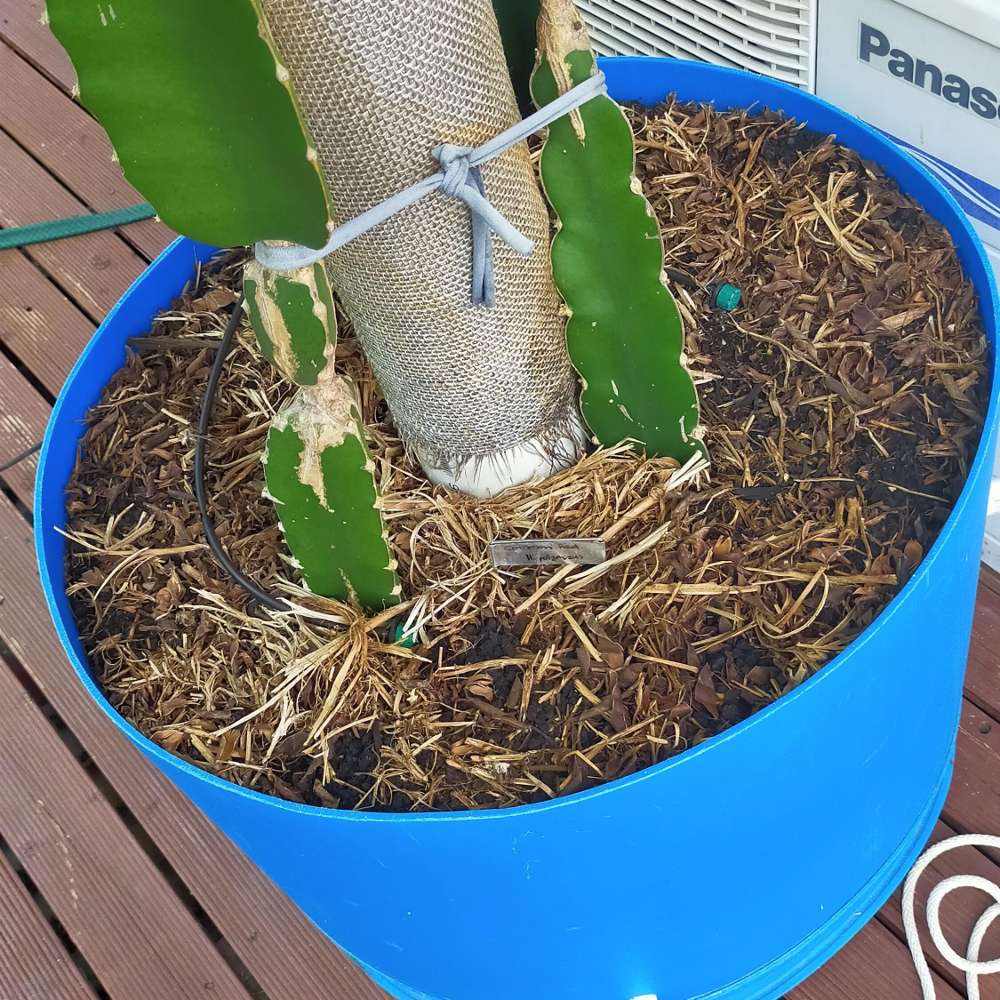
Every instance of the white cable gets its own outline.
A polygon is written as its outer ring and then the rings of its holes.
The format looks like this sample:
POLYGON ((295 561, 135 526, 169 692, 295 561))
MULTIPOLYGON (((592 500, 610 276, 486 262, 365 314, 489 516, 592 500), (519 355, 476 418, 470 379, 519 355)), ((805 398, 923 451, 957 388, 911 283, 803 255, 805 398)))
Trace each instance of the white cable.
MULTIPOLYGON (((958 875, 942 880, 932 891, 928 899, 926 917, 931 938, 945 959, 954 967, 966 973, 968 1000, 980 1000, 979 977, 1000 972, 1000 958, 988 961, 979 961, 979 950, 987 932, 994 922, 1000 920, 1000 885, 980 876, 958 875), (940 921, 940 908, 945 896, 958 888, 975 888, 984 892, 995 900, 979 918, 972 932, 965 957, 955 952, 943 934, 940 921)), ((1000 836, 978 835, 962 835, 945 840, 930 848, 918 861, 906 879, 902 900, 902 912, 907 941, 919 979, 924 1000, 936 1000, 936 990, 930 969, 922 948, 915 913, 915 895, 917 882, 928 866, 944 853, 962 847, 982 847, 1000 850, 1000 836)))

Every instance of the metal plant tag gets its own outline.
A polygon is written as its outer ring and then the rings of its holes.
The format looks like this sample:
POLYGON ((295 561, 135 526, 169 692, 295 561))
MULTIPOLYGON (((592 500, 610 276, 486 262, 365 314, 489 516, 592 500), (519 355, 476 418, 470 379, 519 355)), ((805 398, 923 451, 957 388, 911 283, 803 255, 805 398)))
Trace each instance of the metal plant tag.
POLYGON ((489 545, 492 562, 497 567, 541 566, 571 563, 582 565, 598 565, 607 559, 605 542, 598 538, 578 538, 574 539, 531 539, 494 541, 489 545))

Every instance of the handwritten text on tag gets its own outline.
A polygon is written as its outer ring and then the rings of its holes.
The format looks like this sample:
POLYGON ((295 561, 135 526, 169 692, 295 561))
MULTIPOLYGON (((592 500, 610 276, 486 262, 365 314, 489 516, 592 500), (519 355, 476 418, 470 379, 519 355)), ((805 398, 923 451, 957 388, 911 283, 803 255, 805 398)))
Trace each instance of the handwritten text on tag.
POLYGON ((582 565, 598 565, 607 559, 605 542, 597 538, 580 539, 531 539, 495 541, 490 544, 490 555, 495 567, 506 567, 560 565, 570 563, 582 565))

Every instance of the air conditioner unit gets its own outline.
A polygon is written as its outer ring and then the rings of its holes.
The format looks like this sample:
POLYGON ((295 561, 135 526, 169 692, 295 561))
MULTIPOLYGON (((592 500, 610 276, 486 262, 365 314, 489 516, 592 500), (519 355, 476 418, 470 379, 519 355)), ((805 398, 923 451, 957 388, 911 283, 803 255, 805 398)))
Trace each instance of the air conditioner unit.
POLYGON ((700 60, 759 72, 810 90, 814 88, 816 0, 787 0, 779 3, 768 0, 612 0, 576 0, 590 26, 593 43, 601 54, 665 55, 700 60))
POLYGON ((649 54, 691 58, 757 71, 816 93, 889 133, 949 188, 980 233, 1000 276, 1000 0, 578 0, 598 49, 604 54, 649 54))
MULTIPOLYGON (((1000 0, 576 0, 590 26, 595 46, 604 54, 648 54, 692 58, 760 72, 816 93, 888 133, 940 179, 960 203, 983 239, 995 270, 1000 277, 1000 0)), ((984 555, 993 568, 1000 570, 1000 465, 997 461, 984 555)))

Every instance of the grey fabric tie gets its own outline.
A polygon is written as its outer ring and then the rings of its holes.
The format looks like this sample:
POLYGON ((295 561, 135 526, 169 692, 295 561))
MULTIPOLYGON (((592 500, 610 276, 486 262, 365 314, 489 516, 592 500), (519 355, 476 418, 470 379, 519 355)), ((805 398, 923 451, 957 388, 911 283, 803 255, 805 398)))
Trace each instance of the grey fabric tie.
MULTIPOLYGON (((484 208, 492 208, 486 197, 481 167, 471 165, 470 158, 474 148, 443 144, 434 150, 435 157, 442 166, 445 178, 441 188, 442 193, 461 201, 468 207, 470 215, 472 250, 472 303, 492 308, 496 302, 496 290, 491 233, 493 227, 486 217, 484 208)), ((508 232, 495 229, 501 237, 510 242, 512 237, 523 239, 522 234, 497 212, 495 222, 502 221, 508 232)), ((533 245, 526 241, 531 248, 527 252, 532 253, 533 245)))
POLYGON ((495 233, 520 255, 529 256, 534 252, 534 243, 512 225, 490 202, 485 193, 481 167, 590 100, 607 92, 605 74, 597 73, 556 100, 477 148, 441 144, 432 151, 441 166, 441 171, 414 184, 335 229, 325 246, 317 250, 295 245, 278 246, 261 243, 255 245, 255 257, 264 266, 280 273, 313 265, 428 195, 438 191, 465 204, 470 212, 472 244, 472 302, 476 305, 495 306, 496 291, 491 233, 495 233))

